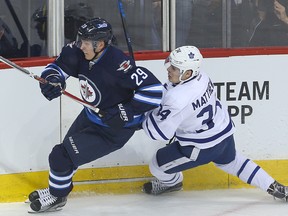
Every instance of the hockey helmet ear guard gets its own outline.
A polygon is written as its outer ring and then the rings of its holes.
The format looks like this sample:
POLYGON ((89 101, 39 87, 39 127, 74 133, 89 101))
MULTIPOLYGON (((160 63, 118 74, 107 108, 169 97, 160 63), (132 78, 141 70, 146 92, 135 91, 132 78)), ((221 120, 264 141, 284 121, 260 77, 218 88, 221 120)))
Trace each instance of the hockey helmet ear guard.
POLYGON ((200 72, 200 67, 203 60, 203 57, 198 48, 194 46, 183 46, 178 48, 177 48, 171 52, 169 56, 166 59, 164 64, 167 70, 171 65, 172 65, 180 70, 180 79, 179 77, 180 81, 182 76, 187 70, 192 70, 192 76, 188 79, 192 79, 194 77, 198 76, 200 72))

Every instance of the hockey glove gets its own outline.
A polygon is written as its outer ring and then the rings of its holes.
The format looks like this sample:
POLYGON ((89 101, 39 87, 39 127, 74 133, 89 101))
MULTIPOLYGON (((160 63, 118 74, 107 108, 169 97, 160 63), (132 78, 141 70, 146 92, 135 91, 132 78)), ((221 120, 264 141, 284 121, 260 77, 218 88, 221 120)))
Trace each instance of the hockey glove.
POLYGON ((126 123, 131 122, 133 119, 133 114, 132 110, 127 107, 129 106, 125 106, 121 103, 116 106, 112 108, 105 110, 106 113, 102 119, 103 122, 109 126, 113 128, 117 128, 119 129, 124 127, 126 123))
POLYGON ((40 86, 42 94, 50 101, 58 97, 62 94, 62 90, 65 89, 65 79, 61 77, 58 73, 53 70, 47 70, 43 73, 42 73, 41 77, 48 81, 48 82, 44 84, 40 83, 40 86))

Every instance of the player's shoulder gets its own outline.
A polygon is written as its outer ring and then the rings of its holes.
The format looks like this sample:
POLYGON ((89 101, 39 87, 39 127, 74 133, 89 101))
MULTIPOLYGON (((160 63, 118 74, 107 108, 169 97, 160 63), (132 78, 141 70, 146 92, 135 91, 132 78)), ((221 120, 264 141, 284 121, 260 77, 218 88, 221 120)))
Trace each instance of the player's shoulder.
POLYGON ((78 54, 80 54, 82 51, 77 47, 75 42, 73 42, 66 44, 62 49, 61 54, 64 55, 73 55, 77 53, 78 54))
POLYGON ((185 90, 185 89, 190 92, 194 94, 192 95, 201 95, 205 92, 202 91, 206 91, 207 87, 207 85, 209 85, 211 81, 210 77, 204 72, 201 71, 199 75, 198 76, 193 78, 193 79, 188 81, 188 82, 183 84, 184 92, 185 90))
POLYGON ((63 47, 61 52, 59 56, 57 56, 63 59, 61 60, 63 60, 67 63, 66 61, 73 63, 73 62, 77 62, 80 60, 78 59, 84 58, 84 54, 83 53, 75 44, 76 43, 69 43, 63 47))
POLYGON ((176 86, 168 82, 169 83, 164 84, 165 97, 163 99, 165 104, 171 106, 169 107, 173 108, 177 110, 180 110, 187 106, 190 100, 192 95, 188 92, 190 91, 187 92, 187 88, 180 84, 181 85, 176 85, 176 86))
POLYGON ((76 43, 69 43, 63 47, 61 52, 58 57, 57 57, 55 62, 58 64, 66 64, 64 65, 69 66, 72 68, 76 68, 79 63, 82 59, 85 59, 83 52, 74 44, 76 43))
POLYGON ((109 46, 106 51, 107 55, 105 55, 107 59, 108 58, 113 61, 118 62, 118 63, 123 61, 124 60, 128 60, 130 59, 129 56, 128 56, 120 49, 114 46, 109 46))
POLYGON ((105 52, 105 53, 102 59, 102 64, 107 64, 111 66, 116 68, 117 71, 126 73, 126 72, 135 67, 134 61, 130 58, 132 57, 126 55, 123 51, 118 48, 114 46, 109 46, 105 52))
POLYGON ((205 73, 199 75, 193 79, 183 83, 182 84, 174 85, 170 83, 165 84, 164 87, 166 89, 165 98, 166 102, 173 105, 178 107, 178 109, 181 109, 185 107, 193 101, 203 95, 207 89, 207 85, 210 79, 205 73))
POLYGON ((146 75, 152 73, 150 70, 142 66, 134 65, 135 66, 131 67, 130 72, 135 73, 135 72, 140 75, 144 77, 146 77, 146 75))
POLYGON ((125 55, 125 53, 123 52, 124 51, 119 48, 115 46, 111 45, 109 47, 108 45, 108 50, 112 53, 116 54, 117 55, 125 55))

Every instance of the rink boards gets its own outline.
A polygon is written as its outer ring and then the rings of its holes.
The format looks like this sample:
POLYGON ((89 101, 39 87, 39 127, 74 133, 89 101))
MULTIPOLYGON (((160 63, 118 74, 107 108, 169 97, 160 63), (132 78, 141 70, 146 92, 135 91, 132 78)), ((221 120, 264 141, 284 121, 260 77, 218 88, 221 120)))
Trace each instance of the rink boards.
MULTIPOLYGON (((142 166, 129 166, 121 167, 99 168, 95 168, 79 169, 74 178, 74 187, 71 195, 100 194, 118 194, 141 193, 142 184, 151 179, 151 174, 149 173, 148 166, 144 165, 142 166)), ((236 177, 227 174, 210 163, 210 164, 195 168, 184 172, 184 182, 183 190, 201 190, 237 188, 250 188, 251 186, 241 181, 236 177)), ((29 193, 35 189, 47 187, 48 171, 42 171, 40 172, 35 172, 12 174, 0 175, 0 202, 21 202, 26 200, 29 193)), ((288 166, 288 160, 276 160, 272 161, 267 160, 263 161, 255 161, 273 177, 280 182, 284 184, 288 184, 287 172, 288 166)))
MULTIPOLYGON (((235 141, 238 151, 258 163, 277 180, 283 183, 287 183, 287 179, 288 139, 288 102, 285 97, 286 93, 285 88, 288 78, 287 71, 287 55, 262 55, 260 56, 240 56, 204 59, 203 69, 211 76, 220 98, 229 108, 236 127, 235 141)), ((67 130, 74 119, 82 108, 81 106, 64 97, 48 102, 41 94, 36 81, 12 69, 5 69, 0 71, 0 96, 2 100, 0 108, 0 192, 0 202, 23 201, 29 192, 40 187, 48 187, 48 156, 54 145, 60 143, 67 130)), ((122 149, 84 166, 79 169, 74 178, 75 183, 74 192, 113 193, 140 193, 142 184, 151 178, 147 165, 156 150, 165 145, 165 142, 152 141, 140 130, 132 138, 122 149)), ((209 164, 185 172, 184 190, 246 187, 247 185, 209 164)), ((162 60, 137 61, 137 65, 142 65, 153 71, 158 78, 164 82, 167 76, 162 60)), ((78 81, 72 79, 68 81, 66 90, 74 94, 78 94, 78 81)), ((43 70, 44 66, 28 67, 33 73, 38 74, 43 70)))

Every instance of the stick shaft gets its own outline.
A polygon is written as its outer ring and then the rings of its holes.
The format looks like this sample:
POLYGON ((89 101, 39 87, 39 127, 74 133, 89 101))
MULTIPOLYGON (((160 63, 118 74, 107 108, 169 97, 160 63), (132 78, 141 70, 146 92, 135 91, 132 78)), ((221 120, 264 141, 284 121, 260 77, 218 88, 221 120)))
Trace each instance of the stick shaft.
MULTIPOLYGON (((13 68, 14 68, 28 75, 43 84, 47 83, 47 80, 44 79, 34 74, 28 70, 7 59, 1 56, 0 57, 0 61, 1 61, 6 64, 13 68)), ((104 113, 100 111, 100 109, 94 106, 72 94, 64 90, 62 92, 63 96, 64 95, 76 102, 92 110, 100 115, 100 117, 104 115, 104 113)), ((54 84, 52 83, 51 83, 52 85, 54 84)))
POLYGON ((135 60, 132 46, 131 41, 131 39, 128 33, 126 21, 125 16, 126 18, 125 10, 124 12, 123 4, 121 0, 118 0, 118 6, 121 19, 124 32, 127 45, 129 53, 129 54, 132 58, 135 63, 135 60))

